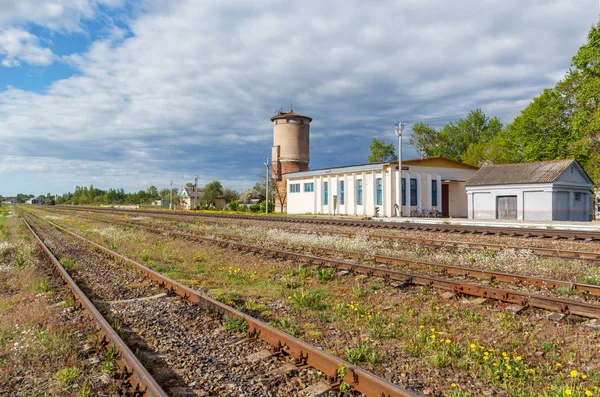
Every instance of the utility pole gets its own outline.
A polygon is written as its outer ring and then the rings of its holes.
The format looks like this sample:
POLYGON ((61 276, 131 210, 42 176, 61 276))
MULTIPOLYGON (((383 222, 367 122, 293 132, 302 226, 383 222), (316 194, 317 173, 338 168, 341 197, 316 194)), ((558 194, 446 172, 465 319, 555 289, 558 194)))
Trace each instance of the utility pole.
POLYGON ((173 183, 174 182, 170 181, 170 200, 169 209, 171 210, 173 209, 172 205, 173 197, 172 198, 173 194, 173 190, 172 185, 173 187, 173 183))
POLYGON ((266 195, 265 193, 266 201, 266 214, 268 215, 269 195, 269 158, 266 158, 266 162, 264 164, 266 168, 266 195))
POLYGON ((195 198, 194 203, 194 210, 197 209, 198 205, 198 193, 197 195, 198 189, 198 175, 195 175, 194 194, 195 198))
POLYGON ((396 136, 398 137, 398 172, 396 178, 396 205, 398 209, 397 217, 401 217, 402 213, 402 189, 401 191, 402 183, 402 134, 404 127, 407 124, 400 122, 396 122, 394 131, 396 136))

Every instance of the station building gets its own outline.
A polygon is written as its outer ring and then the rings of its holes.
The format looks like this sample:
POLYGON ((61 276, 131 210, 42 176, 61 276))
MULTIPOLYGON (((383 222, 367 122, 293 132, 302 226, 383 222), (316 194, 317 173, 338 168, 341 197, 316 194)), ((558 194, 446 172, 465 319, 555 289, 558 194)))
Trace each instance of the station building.
POLYGON ((469 219, 503 219, 549 221, 592 221, 594 208, 593 182, 576 160, 556 160, 549 161, 512 164, 490 165, 484 166, 471 177, 466 183, 469 219))
MULTIPOLYGON (((288 173, 284 174, 287 185, 287 214, 338 214, 362 216, 376 216, 387 217, 398 216, 396 205, 396 184, 398 169, 398 161, 393 162, 355 165, 288 173)), ((402 161, 401 188, 402 216, 433 210, 441 212, 444 217, 467 217, 466 182, 479 168, 441 157, 402 161)))

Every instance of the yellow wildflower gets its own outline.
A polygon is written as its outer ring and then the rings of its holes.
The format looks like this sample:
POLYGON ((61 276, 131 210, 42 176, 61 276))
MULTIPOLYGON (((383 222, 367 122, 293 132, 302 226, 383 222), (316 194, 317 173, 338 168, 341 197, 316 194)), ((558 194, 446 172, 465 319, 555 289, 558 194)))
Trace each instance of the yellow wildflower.
POLYGON ((522 359, 522 357, 521 356, 517 356, 516 359, 517 361, 521 361, 522 359))
POLYGON ((451 340, 450 339, 446 339, 445 342, 446 344, 450 344, 451 342, 451 340))
POLYGON ((454 388, 457 387, 456 383, 452 383, 451 386, 452 387, 454 388))
POLYGON ((557 361, 556 366, 558 368, 560 368, 562 366, 560 362, 559 364, 557 361))
POLYGON ((566 389, 565 392, 566 395, 571 395, 572 393, 570 389, 566 389))
POLYGON ((592 396, 592 392, 588 390, 586 390, 585 393, 585 395, 589 397, 590 396, 592 396))
POLYGON ((585 380, 586 378, 587 380, 587 375, 583 374, 582 373, 581 378, 585 380))
POLYGON ((475 347, 475 344, 470 344, 470 348, 473 349, 475 349, 476 345, 475 347))
POLYGON ((578 371, 577 370, 573 370, 570 372, 570 376, 573 377, 577 377, 578 373, 578 371))

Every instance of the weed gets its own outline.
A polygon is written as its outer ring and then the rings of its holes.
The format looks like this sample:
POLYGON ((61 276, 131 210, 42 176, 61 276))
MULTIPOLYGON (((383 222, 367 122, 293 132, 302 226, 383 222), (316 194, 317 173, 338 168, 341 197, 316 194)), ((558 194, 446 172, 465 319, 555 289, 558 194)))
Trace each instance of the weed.
POLYGON ((352 388, 349 384, 344 381, 343 380, 347 374, 347 368, 342 364, 340 364, 337 370, 337 375, 340 380, 342 380, 339 387, 340 387, 340 391, 345 392, 351 391, 353 389, 352 388))
POLYGON ((300 328, 295 320, 295 319, 282 318, 279 323, 281 329, 287 333, 292 336, 297 337, 300 335, 300 328))
POLYGON ((106 373, 110 373, 115 367, 114 368, 114 363, 111 361, 104 361, 102 365, 102 371, 106 373))
POLYGON ((86 379, 81 385, 78 391, 78 397, 86 397, 90 395, 92 390, 90 385, 88 381, 86 379))
POLYGON ((70 271, 76 270, 78 267, 75 261, 71 259, 67 258, 62 258, 59 262, 65 270, 70 271))
POLYGON ((59 385, 62 391, 66 391, 75 385, 77 381, 81 374, 81 370, 76 367, 68 367, 58 371, 54 374, 54 378, 59 382, 59 385))
POLYGON ((150 256, 147 250, 145 249, 144 249, 141 254, 140 257, 142 261, 147 262, 149 260, 150 256))
POLYGON ((59 305, 60 305, 61 308, 67 308, 74 307, 75 305, 75 300, 73 296, 72 295, 68 295, 65 299, 66 300, 61 301, 59 305))
POLYGON ((300 266, 298 269, 298 273, 299 277, 303 280, 305 280, 311 277, 312 273, 312 268, 307 266, 300 266))
POLYGON ((315 310, 321 310, 327 307, 323 301, 325 297, 322 291, 312 289, 314 290, 302 291, 293 293, 292 295, 288 297, 293 302, 296 307, 301 308, 305 308, 315 310))
POLYGON ((244 332, 248 328, 248 324, 244 318, 231 316, 225 316, 223 320, 223 323, 226 328, 229 332, 244 332))
POLYGON ((579 294, 577 293, 579 292, 575 289, 569 286, 563 286, 565 287, 560 287, 554 290, 558 295, 567 296, 571 296, 579 294))
POLYGON ((119 355, 118 351, 114 345, 110 347, 112 348, 106 350, 103 354, 104 359, 107 360, 115 360, 117 359, 119 355))
POLYGON ((500 327, 508 331, 519 332, 521 329, 521 325, 517 316, 511 313, 507 312, 499 312, 497 315, 499 322, 500 327))
POLYGON ((333 276, 335 272, 335 269, 329 268, 317 268, 316 270, 316 274, 319 281, 324 283, 333 280, 333 276))
POLYGON ((37 292, 46 293, 47 293, 53 290, 50 284, 45 280, 43 280, 38 283, 37 283, 33 286, 33 290, 37 292))
POLYGON ((555 351, 556 347, 556 346, 554 343, 550 342, 542 342, 541 345, 541 349, 545 352, 547 353, 555 351))
POLYGON ((381 354, 372 348, 369 343, 369 338, 367 338, 363 341, 360 339, 355 348, 345 347, 344 352, 347 359, 350 363, 355 364, 362 362, 367 362, 373 364, 381 360, 381 354))
POLYGON ((597 275, 590 275, 584 276, 581 278, 581 282, 585 284, 598 285, 600 285, 600 274, 595 274, 597 275))

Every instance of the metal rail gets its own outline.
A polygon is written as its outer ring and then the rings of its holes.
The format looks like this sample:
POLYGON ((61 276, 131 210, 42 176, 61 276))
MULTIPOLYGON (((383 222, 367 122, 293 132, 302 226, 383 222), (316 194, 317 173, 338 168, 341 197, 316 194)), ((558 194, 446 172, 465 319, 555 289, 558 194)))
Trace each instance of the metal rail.
POLYGON ((176 216, 241 219, 258 221, 299 223, 344 226, 350 226, 383 229, 398 229, 461 233, 521 237, 527 237, 595 241, 600 241, 600 232, 548 229, 489 226, 461 225, 445 224, 431 224, 404 222, 395 222, 364 220, 356 220, 325 218, 297 217, 293 216, 279 216, 267 217, 260 215, 243 215, 181 212, 173 212, 149 210, 103 209, 86 207, 80 208, 62 206, 60 207, 75 210, 93 211, 104 212, 109 211, 126 213, 147 214, 158 214, 168 216, 176 216))
MULTIPOLYGON (((232 241, 167 231, 166 233, 173 236, 201 242, 208 242, 222 246, 279 257, 283 259, 292 259, 306 263, 329 267, 372 276, 378 276, 388 280, 398 281, 402 283, 431 287, 478 297, 488 298, 510 303, 519 304, 525 307, 533 307, 591 318, 600 318, 600 306, 584 302, 524 293, 518 291, 491 287, 393 270, 380 268, 293 252, 255 246, 232 241)), ((525 284, 541 287, 555 288, 566 286, 598 295, 598 287, 593 285, 573 283, 563 281, 522 276, 498 272, 491 272, 475 269, 468 269, 457 267, 453 270, 448 270, 449 274, 478 277, 483 279, 525 284)), ((381 261, 393 260, 399 262, 409 262, 404 260, 392 257, 376 256, 381 261)), ((429 266, 444 266, 446 265, 429 264, 429 266)))
POLYGON ((315 368, 327 374, 331 383, 343 381, 367 396, 386 397, 417 397, 419 394, 403 389, 361 368, 312 346, 265 323, 211 298, 180 283, 162 275, 118 253, 108 249, 60 226, 38 216, 31 214, 37 218, 45 221, 57 229, 74 237, 96 248, 109 255, 133 266, 145 276, 182 297, 204 308, 216 311, 222 315, 232 316, 244 319, 249 324, 248 332, 250 337, 258 337, 272 345, 274 353, 286 352, 294 357, 297 365, 307 365, 315 368), (341 366, 347 367, 347 374, 343 379, 339 379, 338 370, 341 366))
MULTIPOLYGON (((333 254, 361 260, 369 260, 388 265, 398 265, 425 270, 437 269, 448 275, 470 277, 490 281, 494 281, 552 289, 567 288, 592 296, 600 296, 600 286, 589 284, 529 276, 510 273, 484 270, 475 268, 450 265, 438 263, 405 259, 399 257, 380 255, 366 255, 359 253, 326 248, 302 246, 304 249, 329 255, 333 254)), ((195 237, 184 233, 178 232, 176 228, 164 225, 152 227, 126 221, 108 220, 99 220, 104 222, 136 227, 151 232, 156 232, 160 229, 176 237, 188 238, 195 237)), ((244 240, 260 243, 259 239, 219 233, 209 233, 199 230, 185 229, 185 231, 196 234, 217 236, 229 240, 239 241, 244 240)), ((218 242, 223 241, 210 238, 205 238, 209 241, 218 242)), ((241 247, 257 247, 239 243, 241 247)))
POLYGON ((109 324, 77 285, 53 254, 46 246, 23 216, 20 213, 21 218, 36 240, 38 244, 52 262, 60 275, 79 303, 99 325, 104 336, 117 350, 118 354, 117 363, 124 375, 134 381, 131 387, 135 386, 135 393, 138 395, 150 395, 154 397, 165 397, 168 395, 164 391, 116 332, 109 324))
MULTIPOLYGON (((398 242, 440 248, 459 249, 457 248, 472 249, 487 249, 491 251, 514 250, 528 250, 540 256, 556 258, 588 260, 595 261, 600 260, 600 252, 571 250, 566 250, 551 248, 528 246, 519 246, 498 244, 456 241, 395 236, 391 235, 371 233, 366 236, 370 239, 376 239, 385 241, 398 242)), ((314 234, 349 237, 355 237, 356 233, 337 231, 312 231, 295 228, 284 228, 281 230, 306 234, 314 234)), ((218 223, 218 221, 213 222, 218 223)))

